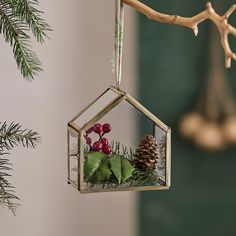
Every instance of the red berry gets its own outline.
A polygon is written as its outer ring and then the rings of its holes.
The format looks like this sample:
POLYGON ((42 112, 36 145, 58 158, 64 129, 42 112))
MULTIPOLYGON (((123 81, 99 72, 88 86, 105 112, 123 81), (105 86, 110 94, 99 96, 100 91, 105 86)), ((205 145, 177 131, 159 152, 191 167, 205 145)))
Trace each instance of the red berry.
POLYGON ((87 134, 91 134, 89 133, 93 132, 93 127, 89 128, 86 132, 87 134))
POLYGON ((90 145, 92 142, 91 138, 90 137, 86 137, 86 144, 90 145))
POLYGON ((111 153, 111 149, 109 145, 105 145, 107 146, 104 146, 102 150, 103 152, 104 153, 108 155, 111 153))
POLYGON ((102 150, 102 143, 98 141, 93 144, 93 149, 94 151, 98 151, 102 150))
POLYGON ((108 140, 106 138, 102 138, 100 142, 101 142, 103 146, 107 146, 108 144, 108 140))
POLYGON ((103 128, 101 124, 99 123, 95 124, 93 127, 93 131, 98 134, 101 135, 103 131, 103 128))
POLYGON ((107 123, 103 124, 102 128, 104 133, 109 133, 111 130, 111 125, 107 123))

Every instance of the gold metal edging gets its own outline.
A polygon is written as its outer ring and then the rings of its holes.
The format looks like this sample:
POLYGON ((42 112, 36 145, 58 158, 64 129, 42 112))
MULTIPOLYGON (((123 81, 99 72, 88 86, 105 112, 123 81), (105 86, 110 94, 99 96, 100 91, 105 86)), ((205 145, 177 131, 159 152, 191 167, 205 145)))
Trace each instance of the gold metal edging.
POLYGON ((80 192, 84 194, 87 193, 96 193, 109 192, 120 191, 118 192, 127 191, 138 191, 136 192, 143 191, 148 191, 146 190, 153 191, 163 190, 167 190, 170 188, 167 186, 149 186, 145 187, 130 187, 120 188, 104 189, 106 188, 102 189, 86 189, 80 192))
POLYGON ((152 113, 142 105, 135 99, 131 96, 128 94, 126 94, 127 101, 132 105, 138 110, 142 113, 148 118, 154 122, 156 124, 162 129, 166 132, 170 131, 169 130, 169 127, 166 125, 152 113))
POLYGON ((84 137, 84 133, 81 129, 81 131, 78 138, 79 138, 78 143, 78 149, 79 147, 78 152, 79 150, 78 165, 79 165, 78 168, 79 171, 78 176, 78 189, 79 191, 83 191, 84 187, 84 151, 82 143, 83 135, 84 137))
POLYGON ((164 131, 168 132, 170 128, 166 125, 158 118, 152 113, 147 109, 139 102, 129 94, 121 90, 118 90, 116 87, 112 86, 111 85, 110 89, 115 92, 122 95, 125 95, 127 99, 126 100, 133 106, 138 110, 145 115, 151 120, 155 123, 161 128, 165 130, 164 131))
POLYGON ((124 95, 120 95, 115 99, 113 100, 100 111, 89 121, 80 129, 83 130, 87 130, 91 125, 95 123, 99 120, 106 114, 120 103, 124 100, 125 100, 126 97, 124 95))
POLYGON ((166 140, 167 138, 166 147, 166 184, 169 188, 171 185, 171 129, 169 129, 168 133, 167 131, 167 135, 166 140))
POLYGON ((68 178, 68 183, 74 187, 74 188, 78 190, 78 184, 77 186, 74 182, 69 179, 68 178))
POLYGON ((70 180, 70 139, 69 134, 70 136, 68 126, 67 128, 67 159, 68 173, 68 180, 70 180))
POLYGON ((110 90, 110 87, 107 89, 100 95, 90 103, 76 115, 73 119, 69 121, 69 123, 73 122, 83 113, 90 107, 98 100, 106 93, 110 90))
POLYGON ((110 86, 110 90, 111 90, 116 93, 120 95, 126 95, 126 92, 122 91, 123 90, 118 89, 114 86, 110 86))
POLYGON ((81 128, 76 124, 71 122, 71 120, 68 124, 68 126, 78 133, 79 133, 81 128))

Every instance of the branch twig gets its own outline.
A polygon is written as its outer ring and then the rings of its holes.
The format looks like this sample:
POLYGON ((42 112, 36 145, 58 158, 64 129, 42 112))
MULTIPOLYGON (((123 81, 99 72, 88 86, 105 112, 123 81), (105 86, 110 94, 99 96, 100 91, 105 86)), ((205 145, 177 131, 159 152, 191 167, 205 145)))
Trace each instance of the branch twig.
POLYGON ((184 17, 176 15, 169 15, 158 12, 137 0, 121 0, 126 4, 136 9, 148 17, 149 19, 158 21, 164 23, 173 24, 186 27, 191 28, 197 37, 198 31, 198 25, 202 22, 208 19, 212 21, 217 27, 220 34, 221 40, 221 44, 224 50, 225 56, 225 64, 226 68, 231 68, 231 59, 236 60, 236 55, 231 50, 228 40, 228 35, 231 34, 236 37, 236 29, 228 23, 228 19, 232 13, 236 10, 236 4, 234 4, 225 14, 221 15, 217 14, 209 1, 206 5, 206 9, 198 14, 194 16, 190 17, 184 17))

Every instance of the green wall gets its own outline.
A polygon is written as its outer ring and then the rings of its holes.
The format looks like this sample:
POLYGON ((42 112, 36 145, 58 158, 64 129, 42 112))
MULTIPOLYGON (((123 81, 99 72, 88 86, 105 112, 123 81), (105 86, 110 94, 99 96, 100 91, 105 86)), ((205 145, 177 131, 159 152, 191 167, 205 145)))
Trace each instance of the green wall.
MULTIPOLYGON (((139 47, 138 67, 139 71, 139 95, 142 103, 168 125, 172 128, 173 135, 172 140, 172 188, 168 191, 143 192, 139 194, 140 205, 139 224, 139 231, 141 236, 182 236, 217 235, 236 236, 236 149, 232 148, 225 152, 209 154, 198 150, 179 136, 178 129, 178 123, 184 113, 191 111, 194 106, 207 72, 207 58, 209 22, 202 23, 199 29, 199 36, 195 37, 190 29, 167 25, 148 20, 144 15, 138 14, 139 27, 138 31, 139 47)), ((153 8, 165 13, 192 16, 205 8, 205 1, 199 0, 145 0, 144 2, 153 8)), ((233 61, 231 69, 227 71, 230 83, 236 95, 236 63, 233 61)), ((225 10, 234 2, 230 0, 224 1, 212 1, 212 3, 224 3, 225 10)), ((230 22, 236 26, 236 16, 230 18, 230 22)), ((229 40, 233 45, 233 49, 236 49, 236 39, 229 40)))

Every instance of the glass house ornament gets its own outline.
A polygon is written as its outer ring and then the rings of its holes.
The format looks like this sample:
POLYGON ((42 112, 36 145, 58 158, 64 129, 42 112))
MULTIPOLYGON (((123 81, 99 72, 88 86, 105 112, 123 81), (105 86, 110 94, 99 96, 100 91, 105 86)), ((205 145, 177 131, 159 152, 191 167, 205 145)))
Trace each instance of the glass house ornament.
POLYGON ((167 189, 170 187, 171 149, 171 130, 161 121, 131 96, 123 91, 115 87, 111 86, 77 115, 68 123, 68 182, 82 193, 136 190, 134 191, 167 189), (143 124, 142 133, 134 132, 132 138, 129 137, 125 128, 125 121, 123 117, 127 113, 132 114, 132 119, 139 124, 143 124))
POLYGON ((123 34, 124 22, 124 10, 122 0, 116 0, 115 31, 115 53, 114 62, 116 82, 116 87, 112 86, 109 88, 84 109, 68 123, 68 182, 81 192, 84 193, 114 191, 143 190, 149 190, 168 189, 170 186, 170 158, 171 132, 169 128, 154 115, 131 96, 120 89, 122 65, 123 34), (131 135, 127 133, 127 126, 125 118, 127 114, 131 114, 133 121, 143 125, 141 133, 135 132, 131 135))

